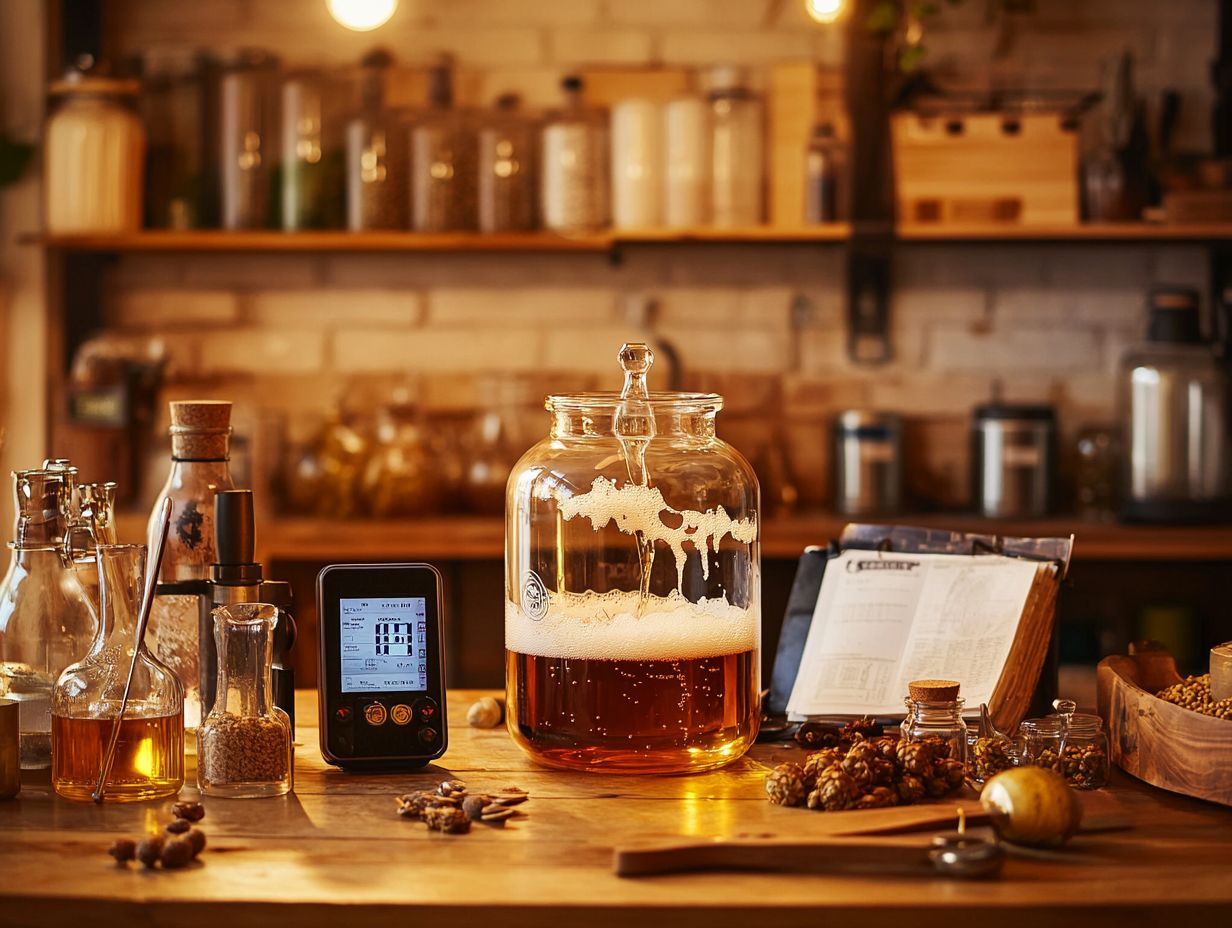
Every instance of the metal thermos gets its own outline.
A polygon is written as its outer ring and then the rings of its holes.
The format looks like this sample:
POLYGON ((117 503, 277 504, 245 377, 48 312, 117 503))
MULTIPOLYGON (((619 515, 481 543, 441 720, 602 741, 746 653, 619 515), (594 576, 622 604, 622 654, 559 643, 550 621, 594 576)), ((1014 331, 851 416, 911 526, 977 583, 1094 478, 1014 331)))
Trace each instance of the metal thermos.
POLYGON ((1169 288, 1155 290, 1150 297, 1150 320, 1147 342, 1126 352, 1121 369, 1123 416, 1127 450, 1126 498, 1123 513, 1129 521, 1223 522, 1232 515, 1232 451, 1229 434, 1229 375, 1226 358, 1217 357, 1214 345, 1201 336, 1198 295, 1194 290, 1169 288))
POLYGON ((1056 415, 1051 407, 992 403, 975 408, 972 434, 974 493, 976 505, 982 515, 989 518, 1015 518, 1044 516, 1051 510, 1053 501, 1056 448, 1056 415))
POLYGON ((836 512, 845 515, 867 515, 892 513, 900 509, 902 498, 902 427, 900 418, 893 414, 849 409, 838 414, 834 423, 834 495, 836 512))

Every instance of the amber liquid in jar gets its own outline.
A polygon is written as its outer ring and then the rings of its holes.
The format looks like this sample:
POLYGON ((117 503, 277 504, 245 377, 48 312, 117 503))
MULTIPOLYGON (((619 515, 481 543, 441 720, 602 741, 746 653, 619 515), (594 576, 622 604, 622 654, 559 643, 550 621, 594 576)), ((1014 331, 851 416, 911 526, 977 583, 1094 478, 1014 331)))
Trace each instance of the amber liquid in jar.
POLYGON ((750 746, 758 728, 757 653, 748 649, 740 653, 678 660, 619 660, 546 657, 507 651, 507 679, 515 682, 509 717, 515 739, 546 765, 652 773, 717 767, 742 755, 750 746))
MULTIPOLYGON (((126 717, 121 723, 113 765, 105 786, 105 800, 110 801, 138 801, 175 796, 184 783, 183 712, 174 715, 146 717, 126 717)), ((52 721, 54 750, 52 760, 52 781, 56 794, 68 799, 90 802, 97 783, 100 767, 114 724, 114 718, 70 718, 53 715, 52 721)))

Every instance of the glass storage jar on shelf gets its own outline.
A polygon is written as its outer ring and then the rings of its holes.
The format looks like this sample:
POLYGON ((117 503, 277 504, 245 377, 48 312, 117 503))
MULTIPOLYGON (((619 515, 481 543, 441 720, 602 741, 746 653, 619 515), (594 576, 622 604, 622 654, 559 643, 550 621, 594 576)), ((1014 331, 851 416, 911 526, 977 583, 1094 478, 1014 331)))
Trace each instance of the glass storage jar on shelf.
POLYGON ((58 796, 89 802, 95 789, 103 757, 117 719, 135 649, 139 651, 134 667, 128 704, 120 728, 112 769, 104 787, 104 799, 112 801, 139 801, 175 796, 184 782, 184 691, 175 673, 135 640, 146 564, 146 550, 144 545, 98 545, 97 550, 101 602, 99 630, 89 654, 62 672, 52 694, 52 784, 58 796))
POLYGON ((648 392, 645 379, 654 357, 646 345, 629 344, 619 352, 626 379, 622 392, 557 395, 546 399, 552 422, 550 435, 523 455, 509 478, 506 513, 506 628, 508 725, 514 740, 536 760, 557 767, 635 773, 699 771, 729 763, 744 754, 756 737, 760 720, 759 487, 748 461, 715 434, 715 418, 724 401, 716 394, 648 392))
POLYGON ((434 233, 474 229, 476 225, 476 140, 469 114, 454 106, 452 59, 446 58, 434 65, 429 74, 429 108, 415 116, 410 133, 411 163, 411 226, 416 232, 434 233))
POLYGON ((292 724, 286 712, 273 704, 272 665, 274 631, 280 614, 276 606, 263 603, 236 603, 213 610, 218 667, 215 703, 198 731, 198 783, 202 793, 233 798, 256 798, 284 795, 293 788, 292 724))
POLYGON ((1110 771, 1108 738, 1099 715, 1076 713, 1070 715, 1051 715, 1041 718, 1024 720, 1019 727, 1018 750, 1021 764, 1044 767, 1059 771, 1071 786, 1082 789, 1097 789, 1107 785, 1110 771))
POLYGON ((540 212, 542 225, 545 229, 565 234, 591 232, 605 227, 609 221, 609 134, 607 112, 587 107, 583 99, 584 83, 580 76, 570 75, 561 80, 566 103, 563 110, 549 118, 542 132, 540 167, 540 212))
POLYGON ((478 228, 483 233, 519 232, 533 229, 535 225, 535 195, 536 125, 518 110, 519 98, 508 93, 497 100, 494 112, 486 115, 485 125, 478 131, 478 174, 477 178, 478 228))
POLYGON ((262 49, 240 49, 222 65, 217 87, 218 125, 216 150, 219 223, 226 230, 263 229, 270 224, 273 168, 277 158, 278 146, 276 130, 278 60, 262 49))
POLYGON ((280 167, 281 227, 289 231, 345 228, 345 163, 344 143, 346 102, 349 96, 349 83, 337 74, 316 70, 303 70, 287 74, 281 84, 281 152, 280 167))
POLYGON ((366 55, 361 65, 360 91, 361 103, 359 112, 348 121, 345 134, 347 227, 352 231, 406 229, 408 222, 410 171, 409 136, 403 115, 385 106, 385 84, 393 61, 388 52, 377 50, 366 55))
MULTIPOLYGON (((76 470, 63 462, 50 462, 44 468, 14 472, 13 477, 17 516, 10 564, 0 588, 0 697, 18 702, 20 759, 22 769, 46 769, 51 763, 51 697, 56 679, 65 668, 88 653, 98 628, 97 611, 65 546, 66 531, 73 518, 76 470)), ((92 557, 81 560, 81 575, 96 569, 92 557)))

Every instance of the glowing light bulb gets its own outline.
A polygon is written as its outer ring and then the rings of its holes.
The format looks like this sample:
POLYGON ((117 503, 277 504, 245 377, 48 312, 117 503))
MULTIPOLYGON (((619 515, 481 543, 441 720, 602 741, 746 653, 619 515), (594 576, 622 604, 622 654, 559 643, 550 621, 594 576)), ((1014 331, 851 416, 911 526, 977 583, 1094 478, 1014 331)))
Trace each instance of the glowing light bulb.
POLYGON ((810 17, 819 23, 828 24, 835 23, 844 11, 845 0, 805 0, 805 10, 810 17))
POLYGON ((332 17, 345 28, 360 32, 370 31, 379 27, 388 21, 396 10, 398 0, 326 0, 327 7, 332 17))

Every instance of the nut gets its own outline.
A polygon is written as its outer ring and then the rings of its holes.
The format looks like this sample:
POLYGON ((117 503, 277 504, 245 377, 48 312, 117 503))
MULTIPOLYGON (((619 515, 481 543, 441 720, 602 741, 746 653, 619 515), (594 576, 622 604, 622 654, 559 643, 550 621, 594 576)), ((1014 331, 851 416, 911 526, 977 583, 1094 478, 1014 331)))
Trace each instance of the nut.
POLYGON ((483 697, 472 704, 469 708, 467 714, 467 721, 470 726, 478 728, 493 728, 497 726, 505 719, 505 705, 504 700, 491 697, 483 697))
POLYGON ((182 837, 189 842, 193 849, 193 857, 198 856, 204 849, 206 845, 206 837, 204 832, 197 828, 193 828, 182 837))
POLYGON ((189 831, 192 827, 192 823, 185 819, 176 819, 165 826, 165 831, 170 834, 179 835, 189 831))
POLYGON ((471 795, 464 800, 461 807, 463 811, 471 821, 478 821, 482 816, 483 809, 491 804, 491 798, 484 795, 471 795))
POLYGON ((200 821, 205 815, 205 811, 204 806, 199 802, 181 801, 175 803, 172 808, 172 812, 174 816, 192 822, 200 821))
POLYGON ((145 838, 135 846, 135 858, 139 861, 148 869, 153 869, 160 859, 164 844, 164 838, 160 835, 145 838))
POLYGON ((437 794, 442 797, 448 798, 457 797, 464 797, 467 791, 465 783, 459 780, 447 780, 440 783, 437 788, 437 794))
POLYGON ((137 844, 130 839, 122 838, 115 840, 111 846, 108 852, 119 864, 122 864, 135 859, 137 844))
POLYGON ((164 869, 178 869, 186 866, 195 856, 192 843, 185 838, 177 838, 165 843, 160 856, 161 862, 164 869))

